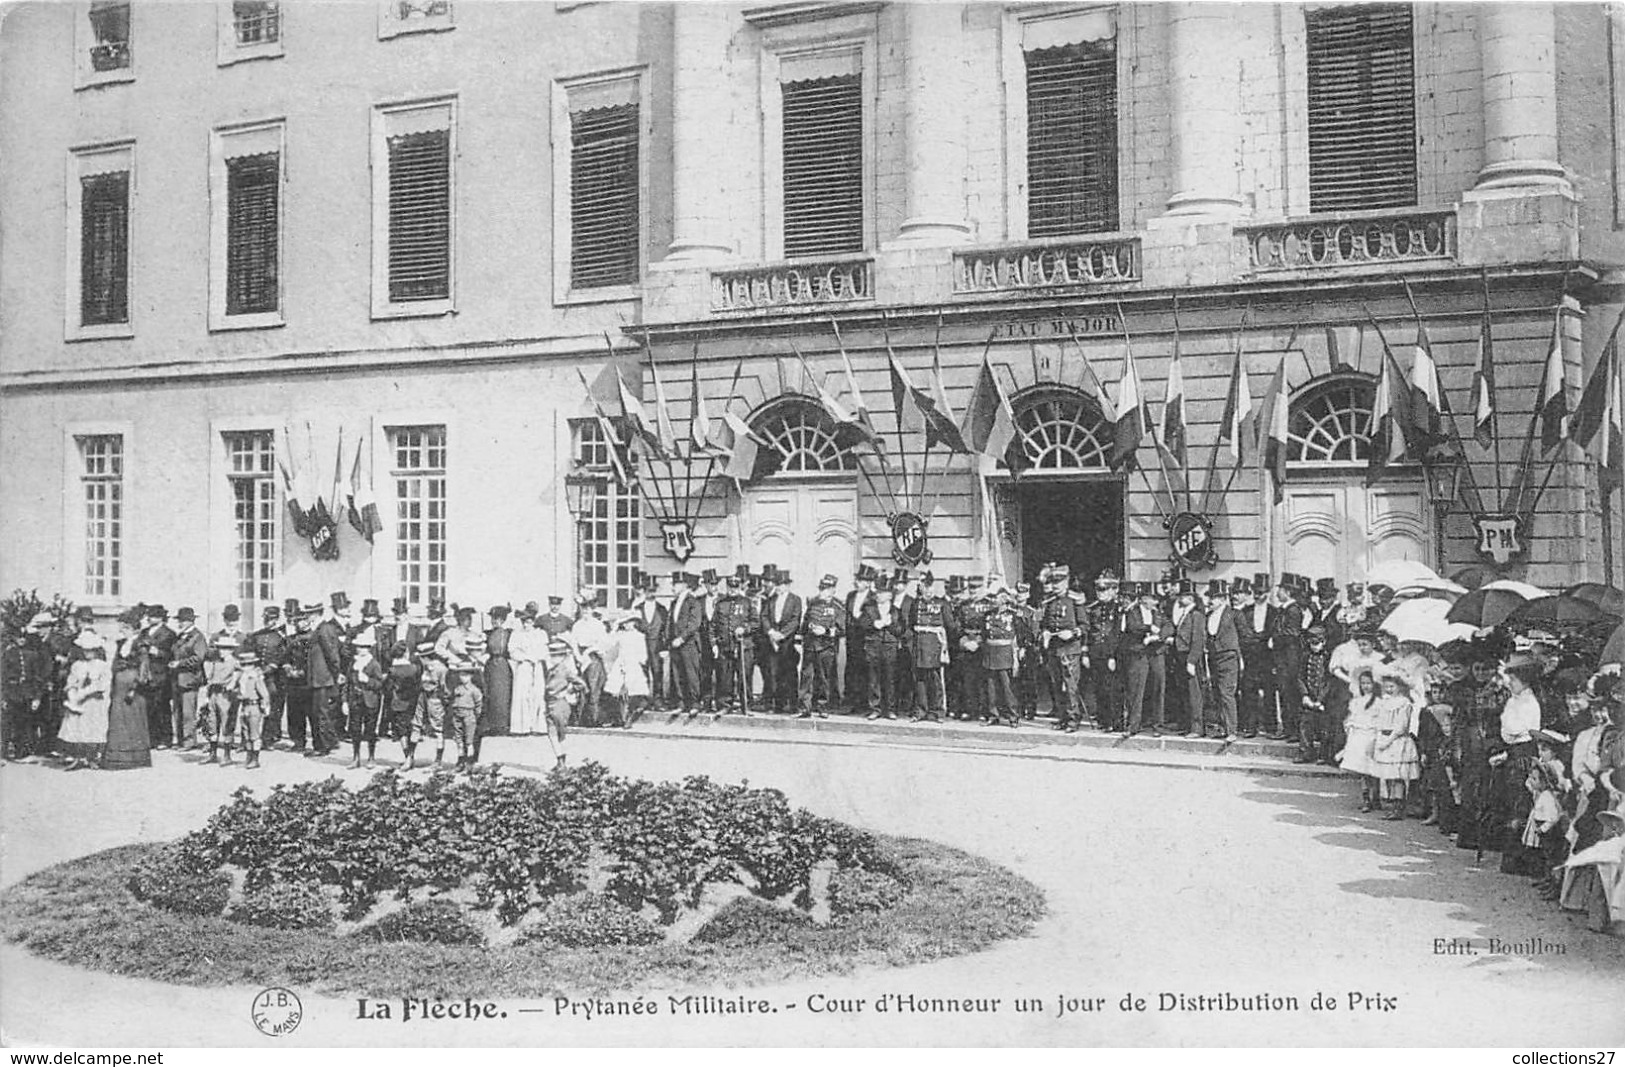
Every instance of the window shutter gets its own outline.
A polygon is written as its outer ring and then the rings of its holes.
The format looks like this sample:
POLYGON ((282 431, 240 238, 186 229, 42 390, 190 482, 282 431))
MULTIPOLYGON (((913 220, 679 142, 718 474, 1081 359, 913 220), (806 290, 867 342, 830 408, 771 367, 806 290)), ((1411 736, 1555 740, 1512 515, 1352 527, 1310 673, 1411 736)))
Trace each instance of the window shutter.
POLYGON ((441 129, 389 137, 389 297, 391 302, 450 299, 450 130, 441 129))
POLYGON ((639 221, 639 108, 634 104, 580 111, 571 115, 571 288, 589 288, 637 283, 639 273, 640 232, 639 221))
POLYGON ((1410 207, 1417 203, 1417 168, 1412 10, 1407 5, 1374 5, 1313 10, 1306 13, 1308 58, 1308 104, 1311 210, 1317 212, 1410 207))
POLYGON ((278 305, 278 231, 279 155, 272 153, 227 159, 228 208, 227 227, 227 315, 274 312, 278 305))
POLYGON ((1026 51, 1028 122, 1028 233, 1033 237, 1115 231, 1119 226, 1117 139, 1117 70, 1115 40, 1107 39, 1026 51))
POLYGON ((122 171, 83 177, 81 211, 81 321, 83 325, 121 324, 128 321, 128 273, 129 173, 122 171))
POLYGON ((861 251, 864 244, 862 91, 860 75, 842 76, 786 83, 782 87, 783 195, 784 255, 794 257, 861 251))

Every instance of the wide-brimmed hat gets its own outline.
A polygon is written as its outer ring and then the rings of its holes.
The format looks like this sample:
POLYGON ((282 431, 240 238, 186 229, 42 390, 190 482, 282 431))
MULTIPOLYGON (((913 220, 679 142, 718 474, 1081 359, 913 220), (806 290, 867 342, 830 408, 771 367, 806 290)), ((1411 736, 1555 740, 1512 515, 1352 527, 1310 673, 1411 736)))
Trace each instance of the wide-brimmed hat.
POLYGON ((177 610, 175 617, 178 622, 191 622, 196 620, 196 612, 191 606, 183 606, 177 610))
POLYGON ((222 648, 237 648, 240 642, 235 635, 228 633, 222 633, 215 636, 212 643, 215 647, 222 648))
POLYGON ((563 638, 555 636, 549 640, 548 647, 550 652, 566 652, 571 651, 571 646, 569 642, 563 638))
POLYGON ((248 666, 257 665, 259 661, 258 653, 252 648, 244 648, 236 653, 236 659, 239 665, 248 666))
POLYGON ((351 640, 352 646, 359 648, 371 648, 376 646, 376 636, 373 630, 369 628, 361 631, 354 636, 351 640))
POLYGON ((92 630, 83 630, 76 636, 73 643, 75 647, 84 650, 105 649, 105 641, 92 630))

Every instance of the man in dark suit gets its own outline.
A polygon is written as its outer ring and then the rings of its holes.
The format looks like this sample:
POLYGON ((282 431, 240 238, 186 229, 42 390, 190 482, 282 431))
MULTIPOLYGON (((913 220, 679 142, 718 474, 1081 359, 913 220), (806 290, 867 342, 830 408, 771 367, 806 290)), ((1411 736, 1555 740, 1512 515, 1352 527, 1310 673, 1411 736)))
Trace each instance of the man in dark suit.
POLYGON ((667 662, 670 633, 670 616, 666 608, 656 599, 657 579, 653 574, 644 574, 641 579, 639 592, 631 607, 637 618, 637 627, 644 636, 646 651, 646 669, 655 706, 663 709, 666 704, 666 672, 663 668, 667 662))
POLYGON ((698 715, 701 705, 701 648, 705 634, 704 610, 699 594, 700 576, 679 572, 673 579, 677 594, 671 609, 671 657, 677 682, 681 707, 672 713, 672 719, 684 711, 690 719, 698 715))
POLYGON ((1309 587, 1307 580, 1290 573, 1283 573, 1275 590, 1269 637, 1269 648, 1272 654, 1280 724, 1275 739, 1299 741, 1299 721, 1302 710, 1302 694, 1303 634, 1308 624, 1306 606, 1309 587))
POLYGON ((711 638, 715 659, 714 705, 719 712, 725 710, 743 714, 747 709, 755 636, 760 627, 753 602, 743 591, 749 577, 748 569, 743 567, 725 580, 726 590, 717 600, 713 617, 711 638))
POLYGON ((1167 668, 1167 691, 1171 708, 1170 722, 1181 725, 1184 735, 1201 736, 1203 713, 1203 675, 1207 636, 1206 615, 1197 602, 1195 583, 1188 579, 1181 579, 1176 582, 1171 614, 1173 637, 1167 668))
POLYGON ((273 604, 262 610, 262 627, 248 636, 246 647, 256 655, 269 698, 261 728, 261 742, 267 749, 282 738, 282 720, 286 698, 282 674, 287 638, 283 627, 282 610, 273 604))
POLYGON ((145 628, 134 644, 137 655, 137 691, 147 704, 150 737, 155 748, 167 748, 177 742, 173 731, 172 694, 170 670, 175 634, 167 625, 168 611, 163 605, 153 604, 146 607, 145 628))
POLYGON ((776 587, 765 603, 760 625, 768 644, 768 693, 763 695, 775 714, 787 712, 796 708, 799 658, 795 640, 801 629, 803 614, 803 600, 791 589, 791 574, 770 564, 768 576, 776 587))
MULTIPOLYGON (((1209 604, 1205 625, 1207 658, 1213 698, 1227 744, 1237 739, 1237 698, 1240 679, 1242 654, 1239 632, 1239 613, 1231 600, 1228 584, 1223 580, 1216 579, 1210 582, 1207 593, 1209 604)), ((1203 727, 1199 722, 1196 727, 1197 736, 1202 736, 1203 727)), ((1203 717, 1215 709, 1209 707, 1203 717)))
MULTIPOLYGON (((846 656, 843 674, 843 689, 844 701, 849 710, 854 713, 867 711, 869 707, 869 666, 866 636, 849 629, 846 641, 846 656)), ((846 618, 854 622, 862 617, 865 608, 875 600, 875 582, 879 576, 875 568, 866 563, 860 565, 856 573, 854 590, 846 596, 844 606, 846 618)))
POLYGON ((310 635, 307 660, 307 680, 311 693, 310 718, 314 756, 324 756, 338 746, 338 690, 344 679, 342 660, 343 630, 334 612, 323 613, 321 605, 310 605, 312 615, 322 615, 321 620, 310 635))
POLYGON ((169 665, 173 690, 172 717, 172 735, 178 748, 187 749, 197 747, 198 693, 204 682, 204 661, 209 651, 207 637, 197 628, 195 611, 190 607, 181 607, 176 614, 178 629, 172 642, 169 665))
POLYGON ((1124 664, 1125 696, 1127 718, 1126 735, 1132 736, 1140 732, 1148 708, 1152 733, 1160 735, 1165 713, 1164 685, 1165 679, 1165 650, 1172 635, 1172 624, 1158 606, 1154 582, 1135 582, 1124 594, 1134 601, 1125 607, 1120 618, 1120 637, 1117 656, 1124 664))
POLYGON ((1269 578, 1267 574, 1255 575, 1255 582, 1262 580, 1262 589, 1241 579, 1235 583, 1232 602, 1237 612, 1237 626, 1242 658, 1239 708, 1242 737, 1256 737, 1260 732, 1275 734, 1275 685, 1273 659, 1267 642, 1273 620, 1268 602, 1269 578))

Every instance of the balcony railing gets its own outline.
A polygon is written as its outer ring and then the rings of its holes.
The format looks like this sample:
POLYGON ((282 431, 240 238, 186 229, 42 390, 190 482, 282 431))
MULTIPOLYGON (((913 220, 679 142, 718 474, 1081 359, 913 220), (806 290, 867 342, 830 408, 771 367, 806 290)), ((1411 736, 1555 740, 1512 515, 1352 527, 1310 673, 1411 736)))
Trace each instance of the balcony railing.
POLYGON ((1456 253, 1456 219, 1453 211, 1387 210, 1236 227, 1236 236, 1246 244, 1251 273, 1306 271, 1369 266, 1383 267, 1411 262, 1454 260, 1456 253))
POLYGON ((954 292, 959 295, 985 293, 1020 293, 1051 294, 1064 291, 1137 282, 1141 277, 1140 243, 1136 236, 1106 235, 1097 237, 1027 242, 956 251, 954 258, 954 292))
POLYGON ((874 300, 874 263, 869 256, 839 256, 804 260, 768 266, 714 271, 711 275, 711 308, 717 312, 769 309, 811 308, 874 300))

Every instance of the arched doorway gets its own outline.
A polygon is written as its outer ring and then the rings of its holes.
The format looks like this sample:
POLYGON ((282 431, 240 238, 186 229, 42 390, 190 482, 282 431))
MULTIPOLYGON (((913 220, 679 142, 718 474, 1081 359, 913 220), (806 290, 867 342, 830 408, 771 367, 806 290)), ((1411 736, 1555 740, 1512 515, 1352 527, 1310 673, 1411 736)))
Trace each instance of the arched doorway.
POLYGON ((1277 569, 1313 577, 1335 577, 1341 582, 1361 579, 1374 565, 1399 558, 1431 563, 1427 516, 1428 502, 1419 468, 1391 467, 1376 485, 1367 485, 1376 379, 1365 374, 1345 373, 1320 377, 1302 386, 1289 404, 1288 475, 1281 520, 1275 530, 1277 569))
POLYGON ((806 397, 778 397, 754 413, 749 420, 752 431, 762 442, 751 484, 744 489, 740 560, 757 570, 770 563, 790 572, 798 593, 810 596, 822 574, 831 573, 848 583, 859 561, 857 455, 824 409, 806 397))
POLYGON ((1012 398, 1016 434, 1003 465, 1025 468, 1020 480, 1004 490, 1007 501, 1012 496, 1017 522, 1002 530, 1007 554, 1015 550, 1009 571, 1034 582, 1040 569, 1049 562, 1066 562, 1074 572, 1091 576, 1108 567, 1121 575, 1124 564, 1124 480, 1107 466, 1112 431, 1095 399, 1077 388, 1047 383, 1024 391, 1012 398))

